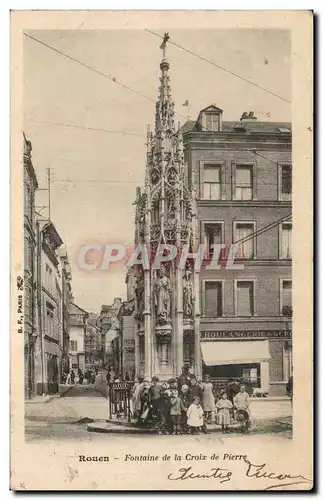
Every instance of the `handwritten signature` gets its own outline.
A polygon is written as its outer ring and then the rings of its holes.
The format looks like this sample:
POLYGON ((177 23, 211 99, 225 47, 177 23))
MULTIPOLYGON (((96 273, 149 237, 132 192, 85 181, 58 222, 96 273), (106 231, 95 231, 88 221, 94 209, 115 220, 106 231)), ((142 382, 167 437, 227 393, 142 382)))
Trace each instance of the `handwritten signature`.
POLYGON ((245 456, 244 461, 247 465, 247 469, 245 475, 250 478, 257 479, 266 479, 275 480, 279 481, 279 483, 266 487, 265 490, 271 490, 283 486, 289 486, 297 484, 307 483, 311 483, 311 480, 306 478, 301 475, 293 475, 281 473, 271 472, 266 471, 266 463, 260 464, 261 465, 251 463, 245 456), (294 481, 291 482, 283 483, 281 482, 286 480, 286 479, 294 481))
POLYGON ((168 479, 175 481, 179 480, 196 479, 218 479, 222 483, 226 482, 231 480, 232 472, 227 469, 219 468, 212 468, 209 473, 196 473, 192 472, 192 467, 182 468, 178 470, 175 474, 179 474, 178 476, 172 477, 173 473, 168 474, 168 479))
MULTIPOLYGON (((247 466, 245 473, 246 477, 254 479, 265 479, 278 482, 267 487, 263 490, 271 490, 282 487, 305 483, 311 483, 311 480, 301 475, 295 475, 273 472, 266 470, 267 463, 259 464, 254 464, 244 457, 244 461, 247 466)), ((174 481, 182 481, 190 479, 217 479, 221 483, 230 482, 233 475, 233 472, 227 469, 218 467, 210 469, 208 472, 195 473, 192 466, 180 468, 178 471, 168 474, 168 479, 174 481)))

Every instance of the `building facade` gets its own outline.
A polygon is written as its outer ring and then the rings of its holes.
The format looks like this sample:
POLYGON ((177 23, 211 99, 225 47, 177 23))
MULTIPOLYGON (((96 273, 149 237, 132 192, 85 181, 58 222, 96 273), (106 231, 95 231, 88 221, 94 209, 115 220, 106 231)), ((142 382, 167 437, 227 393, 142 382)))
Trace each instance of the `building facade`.
POLYGON ((201 111, 196 121, 187 122, 182 129, 189 177, 195 179, 198 213, 200 241, 206 245, 206 257, 200 273, 200 329, 203 369, 214 378, 242 378, 255 386, 268 390, 270 394, 283 394, 292 369, 292 216, 292 136, 290 123, 259 122, 252 112, 244 113, 237 122, 227 122, 222 120, 223 111, 213 104, 201 111), (222 245, 215 257, 218 269, 207 269, 215 250, 211 245, 222 245), (230 249, 235 252, 234 266, 227 265, 230 249))
POLYGON ((24 261, 23 265, 24 273, 24 362, 25 398, 30 398, 35 395, 36 391, 35 366, 35 345, 38 333, 37 322, 37 290, 36 245, 35 197, 35 192, 38 187, 38 183, 32 161, 32 148, 31 143, 23 134, 23 177, 24 181, 23 185, 24 189, 24 261))
POLYGON ((59 389, 61 370, 62 346, 63 332, 62 309, 62 293, 60 263, 58 251, 63 242, 53 223, 50 221, 38 226, 37 264, 38 272, 38 278, 37 282, 38 288, 38 311, 39 331, 36 360, 37 368, 37 394, 56 393, 59 389))
POLYGON ((116 373, 118 369, 118 360, 120 355, 119 350, 119 342, 117 341, 119 326, 118 314, 122 304, 122 299, 118 297, 113 300, 113 305, 102 305, 99 318, 100 324, 102 352, 103 367, 112 367, 116 373))
POLYGON ((70 265, 65 247, 64 246, 60 248, 58 253, 59 257, 59 272, 61 291, 61 319, 62 325, 61 334, 62 332, 60 347, 61 345, 61 361, 60 363, 61 379, 62 383, 69 372, 70 368, 70 304, 73 299, 71 283, 72 278, 70 265))
POLYGON ((93 313, 89 313, 86 325, 84 344, 85 352, 85 361, 86 367, 101 366, 102 364, 102 360, 101 339, 101 335, 99 323, 99 316, 93 313))
POLYGON ((70 303, 69 315, 70 335, 70 367, 75 370, 80 369, 84 371, 85 367, 85 336, 87 327, 87 323, 88 313, 74 303, 70 303))

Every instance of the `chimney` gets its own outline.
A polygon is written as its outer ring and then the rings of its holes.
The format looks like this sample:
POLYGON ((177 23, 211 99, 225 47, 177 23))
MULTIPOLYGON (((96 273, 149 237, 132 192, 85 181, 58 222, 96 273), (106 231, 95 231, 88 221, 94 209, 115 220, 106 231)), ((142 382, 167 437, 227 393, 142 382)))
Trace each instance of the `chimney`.
POLYGON ((249 111, 249 113, 247 112, 243 112, 242 117, 241 115, 240 121, 245 121, 243 122, 250 121, 256 121, 258 120, 257 117, 254 116, 254 111, 249 111))

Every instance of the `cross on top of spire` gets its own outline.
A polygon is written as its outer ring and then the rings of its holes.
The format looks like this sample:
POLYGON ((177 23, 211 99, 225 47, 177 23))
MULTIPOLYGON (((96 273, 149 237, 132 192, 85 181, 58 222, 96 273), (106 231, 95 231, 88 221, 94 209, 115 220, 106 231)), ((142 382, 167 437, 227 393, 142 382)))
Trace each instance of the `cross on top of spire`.
POLYGON ((165 57, 166 47, 166 45, 170 38, 169 33, 165 33, 163 39, 162 44, 160 46, 161 49, 163 49, 163 57, 165 57))

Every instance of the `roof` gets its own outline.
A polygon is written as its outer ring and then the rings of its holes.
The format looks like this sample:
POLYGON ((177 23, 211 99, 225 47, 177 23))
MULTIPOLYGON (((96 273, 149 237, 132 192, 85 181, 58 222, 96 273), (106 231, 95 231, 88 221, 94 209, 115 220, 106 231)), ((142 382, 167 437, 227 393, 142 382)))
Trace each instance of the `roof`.
POLYGON ((55 245, 56 248, 60 247, 63 243, 63 241, 58 232, 52 221, 49 221, 43 226, 41 230, 42 232, 46 232, 49 236, 51 241, 53 241, 55 245))
MULTIPOLYGON (((286 129, 292 132, 292 126, 290 122, 281 122, 259 121, 242 121, 222 121, 222 133, 226 133, 230 132, 237 133, 234 129, 234 126, 238 124, 240 127, 242 123, 249 134, 256 134, 260 133, 267 134, 288 134, 288 132, 283 130, 286 129)), ((182 130, 183 134, 191 132, 202 132, 195 129, 196 122, 192 120, 189 120, 183 125, 182 130)), ((207 133, 209 131, 203 131, 203 133, 207 133)), ((242 134, 245 132, 238 132, 242 134)))
POLYGON ((73 303, 70 303, 69 312, 72 315, 80 314, 87 315, 89 314, 83 309, 77 305, 73 303))
POLYGON ((108 312, 110 311, 112 306, 110 305, 102 305, 101 308, 101 312, 108 312))

